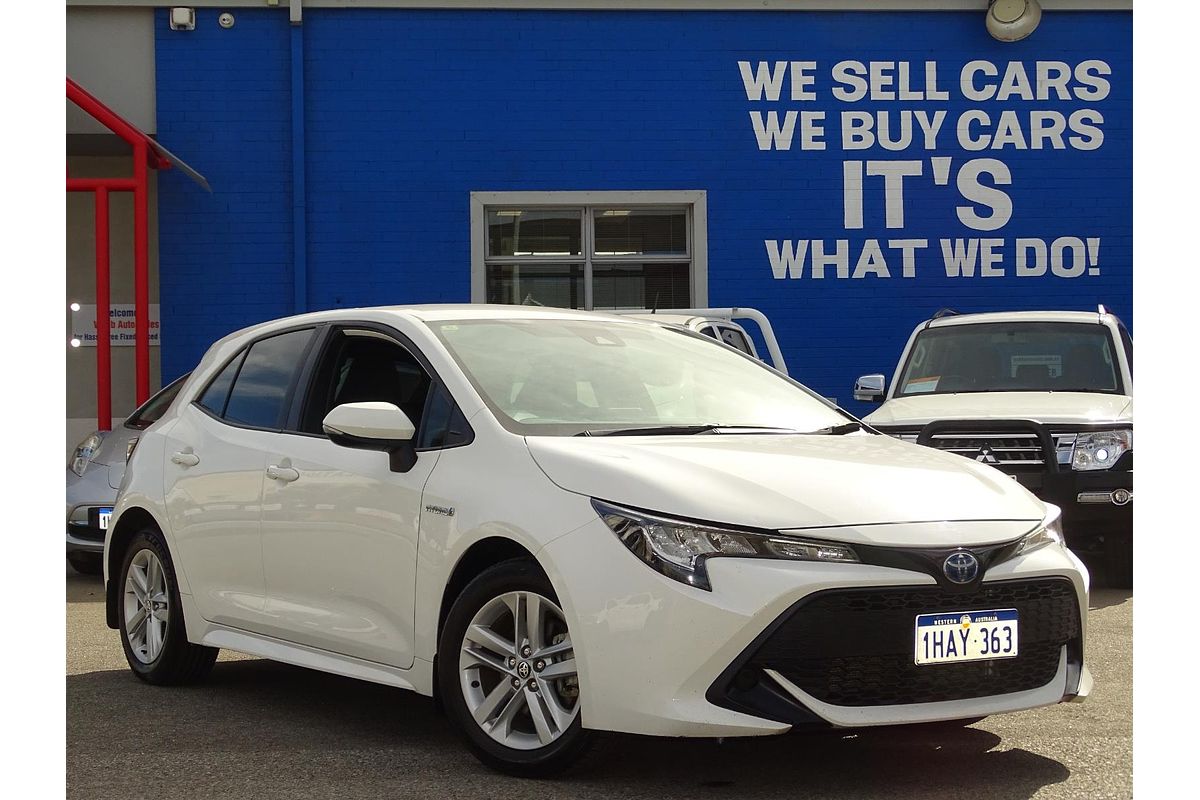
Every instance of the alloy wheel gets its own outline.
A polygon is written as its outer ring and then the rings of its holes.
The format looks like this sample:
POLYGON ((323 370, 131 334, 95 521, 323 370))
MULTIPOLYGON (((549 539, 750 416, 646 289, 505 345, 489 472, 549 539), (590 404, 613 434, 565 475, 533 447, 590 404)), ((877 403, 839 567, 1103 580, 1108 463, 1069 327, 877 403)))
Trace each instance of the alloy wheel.
POLYGON ((151 664, 158 658, 164 646, 170 609, 166 575, 161 561, 151 549, 143 549, 134 555, 127 570, 123 603, 126 636, 134 656, 143 664, 151 664))
POLYGON ((513 749, 532 750, 551 744, 561 737, 579 714, 578 678, 573 648, 562 610, 556 603, 535 592, 519 591, 503 594, 488 602, 474 615, 461 643, 459 663, 460 682, 467 707, 476 724, 495 741, 513 749))

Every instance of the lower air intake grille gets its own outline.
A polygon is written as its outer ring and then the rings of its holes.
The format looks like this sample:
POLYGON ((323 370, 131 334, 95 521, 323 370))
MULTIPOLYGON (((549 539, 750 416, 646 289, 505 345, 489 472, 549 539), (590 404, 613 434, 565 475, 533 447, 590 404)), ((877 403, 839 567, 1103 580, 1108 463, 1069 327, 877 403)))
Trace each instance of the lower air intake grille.
POLYGON ((1050 682, 1057 672, 1062 647, 1081 635, 1076 593, 1071 583, 1061 579, 988 583, 972 594, 949 593, 935 587, 834 591, 821 593, 795 607, 752 656, 748 665, 776 670, 801 689, 821 701, 842 706, 868 706, 925 703, 997 695, 1039 688, 1050 682), (914 627, 917 614, 998 609, 1017 608, 1019 620, 1019 657, 1007 659, 918 666, 914 664, 914 627))

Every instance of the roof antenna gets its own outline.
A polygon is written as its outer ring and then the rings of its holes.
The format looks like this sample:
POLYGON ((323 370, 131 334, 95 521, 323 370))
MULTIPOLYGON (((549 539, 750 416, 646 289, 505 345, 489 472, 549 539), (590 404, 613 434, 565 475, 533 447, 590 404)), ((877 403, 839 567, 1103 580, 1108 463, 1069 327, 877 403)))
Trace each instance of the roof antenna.
POLYGON ((544 304, 540 303, 540 302, 533 298, 532 293, 528 293, 520 305, 526 305, 539 306, 544 307, 544 304))
POLYGON ((956 310, 948 307, 943 307, 936 312, 931 319, 939 319, 945 317, 958 315, 961 313, 956 310))

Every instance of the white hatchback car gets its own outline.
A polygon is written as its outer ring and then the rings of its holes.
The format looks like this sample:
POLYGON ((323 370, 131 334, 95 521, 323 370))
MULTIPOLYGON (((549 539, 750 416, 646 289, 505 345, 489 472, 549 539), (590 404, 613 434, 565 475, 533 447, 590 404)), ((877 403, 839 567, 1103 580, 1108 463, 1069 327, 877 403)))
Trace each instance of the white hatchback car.
POLYGON ((162 419, 142 434, 126 473, 105 546, 108 624, 118 629, 131 670, 150 683, 183 683, 205 675, 221 647, 438 696, 473 751, 492 767, 521 775, 552 773, 579 757, 596 731, 707 737, 768 735, 799 728, 876 725, 970 718, 1082 698, 1093 683, 1083 661, 1088 575, 1061 541, 1057 513, 998 470, 873 432, 800 385, 738 351, 698 334, 619 317, 533 307, 432 306, 327 311, 271 322, 230 335, 211 348, 162 419))

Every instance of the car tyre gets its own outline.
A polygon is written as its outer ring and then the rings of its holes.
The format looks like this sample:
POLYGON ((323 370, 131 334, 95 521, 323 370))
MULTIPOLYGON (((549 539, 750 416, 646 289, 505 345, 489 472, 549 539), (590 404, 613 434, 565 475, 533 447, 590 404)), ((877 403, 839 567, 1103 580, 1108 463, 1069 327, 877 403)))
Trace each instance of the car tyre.
POLYGON ((1131 589, 1133 582, 1133 548, 1131 535, 1107 536, 1105 543, 1106 568, 1109 585, 1115 588, 1131 589))
POLYGON ((136 676, 149 683, 159 685, 180 685, 200 681, 209 673, 218 655, 219 649, 188 643, 176 576, 171 558, 161 534, 152 528, 135 534, 124 555, 118 580, 118 618, 122 644, 129 666, 136 676))
POLYGON ((100 575, 103 570, 103 563, 101 554, 97 553, 76 552, 67 555, 67 560, 75 571, 81 574, 88 575, 100 575))
POLYGON ((594 734, 582 728, 574 652, 561 607, 549 580, 534 562, 521 559, 496 564, 471 581, 454 602, 442 630, 438 658, 438 684, 443 707, 473 753, 484 764, 500 772, 521 777, 547 776, 559 773, 578 761, 593 745, 594 734))

